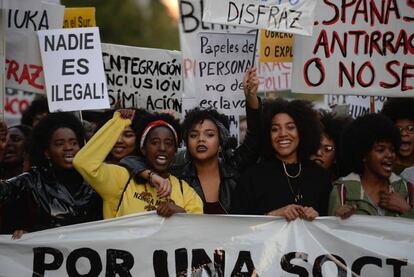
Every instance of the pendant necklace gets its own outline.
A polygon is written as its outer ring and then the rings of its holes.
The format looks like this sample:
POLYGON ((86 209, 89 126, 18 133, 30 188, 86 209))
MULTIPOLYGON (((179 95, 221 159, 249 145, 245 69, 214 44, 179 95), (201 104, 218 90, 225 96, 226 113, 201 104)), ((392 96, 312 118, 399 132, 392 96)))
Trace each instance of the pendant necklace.
POLYGON ((303 198, 303 196, 301 192, 300 193, 300 188, 298 184, 296 194, 291 183, 290 179, 295 179, 299 177, 301 173, 302 167, 301 168, 301 163, 299 163, 299 169, 296 175, 290 175, 287 170, 285 163, 282 160, 283 167, 286 177, 289 187, 293 196, 294 196, 294 200, 295 204, 298 204, 302 202, 303 198))

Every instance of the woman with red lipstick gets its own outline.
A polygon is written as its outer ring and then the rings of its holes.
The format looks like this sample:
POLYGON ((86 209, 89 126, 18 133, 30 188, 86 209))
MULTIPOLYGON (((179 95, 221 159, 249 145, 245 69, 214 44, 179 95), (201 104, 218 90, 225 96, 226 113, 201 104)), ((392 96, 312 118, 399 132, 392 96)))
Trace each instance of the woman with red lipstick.
POLYGON ((133 121, 135 110, 118 110, 114 115, 91 139, 76 156, 74 162, 75 167, 102 197, 104 206, 104 218, 117 217, 130 214, 156 210, 159 215, 167 217, 179 212, 202 213, 202 202, 193 189, 185 182, 170 174, 170 167, 180 142, 180 133, 179 122, 170 115, 166 114, 151 114, 145 117, 137 128, 137 147, 144 158, 149 167, 147 180, 130 176, 128 170, 121 166, 105 163, 105 158, 113 147, 119 136, 133 121), (171 184, 171 195, 165 196, 151 184, 155 174, 169 180, 171 184))
MULTIPOLYGON (((102 207, 101 200, 95 192, 74 169, 72 162, 75 155, 79 150, 84 140, 82 123, 74 115, 67 113, 52 113, 41 119, 34 129, 30 143, 29 151, 32 167, 29 171, 11 179, 0 181, 0 204, 11 204, 20 199, 25 199, 25 203, 29 203, 30 209, 26 211, 26 218, 21 218, 20 227, 26 231, 34 231, 95 220, 101 219, 101 211, 102 207)), ((20 237, 23 231, 15 233, 14 238, 20 237)))
POLYGON ((236 190, 236 195, 233 209, 234 213, 262 215, 282 216, 289 220, 293 220, 300 217, 311 221, 319 215, 326 215, 327 211, 328 197, 331 186, 327 172, 308 159, 316 152, 319 146, 320 138, 320 127, 318 117, 310 102, 297 100, 290 102, 280 99, 266 101, 263 108, 264 116, 264 128, 263 157, 260 163, 250 168, 241 176, 239 185, 236 190))
POLYGON ((353 214, 375 215, 386 216, 398 216, 413 217, 413 208, 412 189, 398 176, 393 173, 393 169, 396 159, 396 149, 399 149, 400 143, 400 135, 398 129, 389 119, 382 115, 378 114, 371 114, 358 118, 345 129, 342 146, 345 164, 352 173, 345 177, 339 179, 336 183, 331 193, 329 207, 329 214, 343 218, 347 218, 353 214))
MULTIPOLYGON (((228 156, 223 154, 230 137, 228 117, 212 109, 194 108, 187 113, 183 122, 184 138, 187 149, 186 155, 188 160, 186 163, 176 166, 172 169, 175 174, 187 182, 197 193, 203 201, 205 214, 225 214, 230 212, 234 191, 237 185, 237 180, 243 170, 257 161, 260 149, 260 102, 257 96, 258 82, 256 69, 249 69, 245 75, 244 81, 248 130, 244 143, 228 156)), ((134 175, 138 174, 145 178, 147 174, 145 163, 134 157, 130 157, 121 162, 132 171, 134 175)), ((152 181, 156 186, 160 176, 154 176, 152 181)))
POLYGON ((394 168, 394 173, 399 175, 406 168, 414 166, 414 98, 389 98, 384 104, 383 108, 381 112, 383 114, 392 120, 399 130, 401 137, 401 143, 400 147, 396 151, 397 156, 394 168))

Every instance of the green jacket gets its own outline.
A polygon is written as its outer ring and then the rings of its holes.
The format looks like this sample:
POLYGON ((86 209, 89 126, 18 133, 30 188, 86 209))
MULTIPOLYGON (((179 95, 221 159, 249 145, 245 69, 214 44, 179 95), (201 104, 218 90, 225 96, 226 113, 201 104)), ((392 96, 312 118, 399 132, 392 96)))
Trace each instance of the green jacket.
MULTIPOLYGON (((357 209, 355 214, 385 216, 392 216, 394 217, 401 216, 414 219, 414 210, 412 207, 410 211, 404 214, 380 208, 370 199, 363 189, 359 174, 352 173, 347 176, 339 179, 335 182, 330 195, 328 215, 334 215, 337 208, 344 204, 356 205, 357 209)), ((412 189, 408 190, 407 183, 402 178, 394 174, 392 174, 390 178, 390 191, 398 192, 406 199, 413 208, 413 201, 412 189)))

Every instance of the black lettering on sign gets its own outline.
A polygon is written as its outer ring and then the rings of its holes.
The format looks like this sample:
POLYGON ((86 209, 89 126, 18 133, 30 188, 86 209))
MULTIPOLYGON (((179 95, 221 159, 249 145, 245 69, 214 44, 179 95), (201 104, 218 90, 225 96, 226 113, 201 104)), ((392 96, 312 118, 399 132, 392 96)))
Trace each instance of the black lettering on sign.
POLYGON ((132 277, 130 271, 134 264, 134 256, 130 253, 126 251, 117 249, 108 249, 106 257, 107 257, 106 271, 106 277, 114 277, 118 276, 123 277, 132 277))
POLYGON ((35 31, 46 29, 49 29, 48 18, 46 10, 40 11, 36 11, 30 10, 26 11, 22 10, 14 10, 10 9, 8 12, 8 28, 27 29, 35 31))
POLYGON ((48 35, 44 36, 44 51, 46 52, 50 51, 69 50, 87 50, 94 49, 93 42, 93 33, 82 33, 78 34, 70 34, 48 35))
POLYGON ((99 276, 102 270, 102 263, 98 252, 90 248, 80 248, 71 252, 67 258, 66 267, 67 272, 69 276, 74 277, 89 276, 87 277, 99 276), (80 274, 76 267, 77 261, 81 258, 85 258, 89 260, 90 266, 90 271, 86 274, 80 274))
POLYGON ((369 265, 373 265, 377 266, 381 268, 382 266, 382 262, 380 258, 369 256, 363 256, 365 257, 361 257, 355 260, 352 265, 352 271, 354 274, 361 275, 362 269, 364 266, 369 265))
POLYGON ((213 263, 207 254, 204 249, 192 249, 192 275, 202 276, 203 271, 207 272, 208 276, 224 277, 225 263, 225 254, 223 250, 215 250, 214 255, 214 265, 213 263))
POLYGON ((168 269, 168 261, 167 263, 168 254, 166 251, 162 250, 155 250, 153 254, 153 263, 154 273, 155 277, 167 277, 169 276, 168 269))
POLYGON ((188 256, 186 248, 180 248, 175 250, 175 261, 176 273, 176 277, 187 277, 188 261, 188 256))
POLYGON ((34 256, 33 261, 33 277, 38 276, 44 276, 46 271, 56 270, 59 269, 63 262, 63 254, 58 250, 54 248, 48 247, 35 247, 37 248, 33 248, 33 252, 34 256), (46 263, 46 255, 49 255, 53 257, 51 262, 50 263, 46 263))
POLYGON ((337 276, 340 277, 346 277, 347 275, 347 267, 346 263, 344 259, 336 255, 322 255, 318 257, 315 260, 312 273, 313 273, 313 277, 323 277, 322 272, 322 268, 325 262, 331 262, 335 264, 337 268, 338 272, 337 276))
POLYGON ((287 272, 299 275, 301 277, 308 277, 309 275, 308 271, 305 268, 298 265, 292 264, 291 261, 295 259, 300 259, 304 261, 304 262, 308 262, 308 254, 303 252, 292 252, 285 254, 281 259, 280 264, 282 269, 287 272))
POLYGON ((386 264, 388 265, 392 265, 393 267, 393 276, 396 277, 401 277, 401 267, 403 266, 407 266, 407 260, 388 259, 387 259, 386 260, 386 264))
POLYGON ((242 277, 256 276, 260 276, 256 273, 255 268, 251 255, 250 251, 240 251, 236 262, 232 272, 230 276, 244 276, 242 277), (245 264, 248 272, 241 272, 241 271, 245 264))

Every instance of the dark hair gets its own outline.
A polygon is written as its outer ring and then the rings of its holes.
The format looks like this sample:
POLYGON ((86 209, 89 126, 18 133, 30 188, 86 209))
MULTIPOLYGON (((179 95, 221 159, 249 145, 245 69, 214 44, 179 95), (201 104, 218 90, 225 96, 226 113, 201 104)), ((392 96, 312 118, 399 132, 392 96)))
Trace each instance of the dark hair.
POLYGON ((352 117, 348 116, 336 116, 336 114, 325 110, 320 110, 319 112, 320 116, 320 120, 322 124, 322 134, 324 134, 330 139, 334 141, 335 147, 335 162, 332 166, 331 169, 334 176, 339 177, 344 176, 344 171, 345 171, 342 160, 341 143, 342 136, 345 128, 353 121, 352 117))
MULTIPOLYGON (((149 113, 149 114, 141 118, 140 123, 138 127, 136 137, 137 135, 136 143, 136 147, 139 154, 142 154, 140 150, 140 144, 141 138, 147 126, 151 123, 158 120, 162 120, 171 125, 174 129, 177 135, 178 145, 176 145, 177 149, 179 146, 179 144, 181 140, 181 130, 179 120, 174 118, 172 115, 164 113, 149 113)), ((147 137, 144 142, 144 144, 146 143, 148 136, 147 137)), ((149 132, 151 133, 154 129, 153 129, 149 132)))
POLYGON ((45 113, 49 113, 47 98, 43 97, 42 97, 32 101, 28 108, 24 110, 22 114, 21 123, 25 125, 32 126, 35 115, 45 113))
POLYGON ((316 153, 320 146, 321 128, 317 112, 314 110, 311 102, 303 100, 299 100, 287 101, 281 98, 274 99, 265 101, 263 105, 264 123, 263 129, 265 133, 263 137, 265 138, 264 142, 263 153, 264 158, 270 159, 274 159, 276 155, 275 149, 273 149, 270 137, 271 132, 272 120, 275 115, 282 113, 288 114, 294 121, 297 127, 299 135, 299 143, 297 151, 298 155, 298 159, 303 160, 309 159, 312 154, 316 153))
POLYGON ((182 125, 183 129, 183 136, 186 146, 188 142, 188 134, 192 127, 196 124, 204 122, 207 119, 212 121, 217 127, 219 132, 219 141, 221 146, 224 147, 228 143, 229 135, 229 120, 227 116, 216 111, 210 108, 204 109, 197 107, 187 112, 182 125), (227 134, 224 134, 220 127, 216 125, 218 121, 220 123, 227 129, 227 134))
POLYGON ((48 166, 48 161, 44 154, 45 150, 49 147, 50 141, 53 134, 57 129, 62 128, 68 128, 72 130, 75 134, 77 138, 79 145, 83 146, 85 137, 84 134, 84 129, 80 121, 76 116, 71 113, 61 112, 56 113, 51 113, 44 117, 40 121, 33 129, 32 137, 30 143, 29 149, 30 155, 30 161, 32 165, 39 166, 48 166))
POLYGON ((395 122, 400 119, 408 119, 414 121, 414 98, 388 98, 388 99, 384 104, 381 113, 389 118, 393 121, 395 122))
MULTIPOLYGON (((136 108, 134 117, 130 126, 132 130, 133 130, 136 134, 142 123, 141 122, 143 118, 150 114, 147 110, 139 108, 136 108)), ((96 131, 100 129, 104 124, 112 118, 116 110, 108 109, 101 113, 100 119, 97 126, 96 131)))
POLYGON ((32 127, 25 125, 21 124, 19 125, 15 125, 8 128, 9 129, 15 128, 19 130, 22 133, 26 139, 29 138, 32 132, 32 127))
POLYGON ((380 142, 389 142, 393 144, 395 150, 398 150, 401 142, 400 133, 398 129, 390 119, 381 114, 367 114, 354 120, 344 131, 342 142, 342 150, 344 163, 348 172, 354 172, 362 175, 364 169, 363 160, 366 154, 371 150, 375 143, 380 142))

